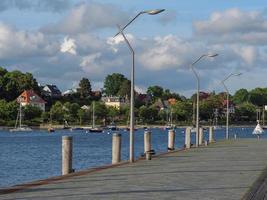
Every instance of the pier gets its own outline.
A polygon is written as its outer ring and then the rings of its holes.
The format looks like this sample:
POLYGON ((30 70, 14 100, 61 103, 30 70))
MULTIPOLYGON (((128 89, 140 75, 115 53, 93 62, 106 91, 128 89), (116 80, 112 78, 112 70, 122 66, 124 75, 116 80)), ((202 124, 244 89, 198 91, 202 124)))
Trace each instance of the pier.
POLYGON ((164 154, 152 157, 152 160, 141 159, 133 163, 124 163, 96 169, 92 169, 46 180, 0 190, 0 199, 6 200, 17 199, 125 199, 179 199, 183 200, 202 199, 214 199, 218 200, 223 199, 231 200, 242 199, 263 199, 267 190, 265 181, 267 162, 267 139, 258 140, 254 139, 238 139, 213 143, 207 146, 203 145, 197 148, 178 150, 164 154))

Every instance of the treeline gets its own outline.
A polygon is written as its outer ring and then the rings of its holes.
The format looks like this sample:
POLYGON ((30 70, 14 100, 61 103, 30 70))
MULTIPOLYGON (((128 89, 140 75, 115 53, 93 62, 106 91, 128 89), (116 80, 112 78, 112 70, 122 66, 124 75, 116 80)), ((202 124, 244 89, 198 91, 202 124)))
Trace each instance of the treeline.
MULTIPOLYGON (((35 78, 29 73, 23 73, 19 71, 13 71, 9 72, 5 69, 0 67, 0 125, 14 125, 17 116, 18 108, 18 103, 14 100, 25 90, 32 89, 39 95, 47 101, 45 113, 33 106, 27 106, 23 108, 24 123, 31 125, 38 125, 41 123, 63 124, 66 119, 71 124, 76 124, 87 125, 91 123, 92 117, 92 102, 95 101, 95 115, 98 124, 109 124, 111 121, 119 124, 127 124, 129 120, 129 105, 119 109, 108 107, 101 101, 101 96, 116 96, 123 97, 129 102, 131 82, 123 74, 114 73, 107 76, 104 81, 104 87, 101 93, 92 90, 89 78, 82 78, 75 93, 57 98, 48 97, 43 95, 35 78)), ((180 125, 194 123, 193 112, 196 94, 188 98, 156 85, 147 88, 146 94, 139 94, 135 91, 135 109, 136 123, 141 124, 150 124, 152 123, 165 124, 170 120, 170 116, 172 116, 173 123, 180 125)), ((255 123, 256 117, 256 110, 267 104, 267 88, 256 88, 249 91, 245 89, 238 90, 234 95, 230 95, 230 105, 231 109, 230 118, 231 123, 255 123)), ((216 116, 220 124, 225 123, 226 113, 226 93, 206 93, 202 92, 200 95, 200 121, 204 124, 214 124, 216 116)))

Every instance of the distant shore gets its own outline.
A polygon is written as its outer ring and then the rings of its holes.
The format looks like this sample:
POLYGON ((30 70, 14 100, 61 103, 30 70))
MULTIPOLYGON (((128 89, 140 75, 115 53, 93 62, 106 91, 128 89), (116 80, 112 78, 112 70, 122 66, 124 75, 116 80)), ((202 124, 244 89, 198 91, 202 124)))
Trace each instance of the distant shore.
MULTIPOLYGON (((158 128, 163 129, 167 126, 165 125, 157 125, 154 124, 150 125, 135 125, 135 127, 139 129, 146 128, 158 128)), ((31 126, 31 128, 39 130, 46 130, 51 127, 50 126, 49 124, 43 124, 39 126, 31 126)), ((250 127, 252 128, 256 126, 256 124, 250 124, 240 125, 236 124, 238 125, 231 125, 228 127, 250 127)), ((69 127, 72 128, 81 128, 88 129, 92 127, 89 125, 73 125, 69 127)), ((15 127, 5 126, 0 126, 0 130, 8 130, 13 128, 15 127)), ((53 128, 56 129, 62 129, 65 127, 62 125, 53 125, 53 128)), ((117 128, 121 129, 125 129, 129 126, 123 125, 117 125, 117 128)), ((177 128, 184 128, 189 127, 186 125, 182 125, 184 126, 174 126, 177 128)), ((212 125, 210 125, 203 125, 203 127, 208 127, 212 125)), ((219 126, 223 128, 226 126, 224 125, 225 126, 219 126)))

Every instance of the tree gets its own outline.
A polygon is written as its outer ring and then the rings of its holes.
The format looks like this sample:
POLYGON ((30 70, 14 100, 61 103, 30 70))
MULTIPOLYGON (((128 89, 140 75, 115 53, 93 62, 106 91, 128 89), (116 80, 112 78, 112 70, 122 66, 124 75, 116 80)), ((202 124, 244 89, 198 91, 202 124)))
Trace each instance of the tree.
POLYGON ((7 99, 5 100, 11 101, 18 97, 21 93, 25 90, 33 89, 37 94, 40 94, 40 90, 37 82, 30 73, 25 73, 25 74, 17 70, 11 72, 7 72, 3 69, 1 67, 0 72, 0 81, 1 85, 0 92, 0 98, 7 99))
POLYGON ((42 112, 42 111, 39 107, 30 105, 26 105, 28 106, 25 106, 23 110, 24 114, 24 119, 27 120, 31 120, 37 118, 41 118, 42 112))
POLYGON ((151 122, 157 119, 158 117, 158 111, 155 107, 151 107, 141 106, 139 109, 139 116, 142 121, 142 122, 146 123, 151 122))
POLYGON ((243 89, 238 89, 240 90, 236 91, 233 97, 233 102, 236 104, 240 104, 248 101, 249 99, 249 92, 247 90, 242 88, 243 89))
POLYGON ((90 83, 89 79, 85 78, 82 78, 80 81, 79 85, 78 92, 79 93, 81 98, 85 98, 89 96, 90 95, 92 91, 91 87, 91 83, 90 83))
POLYGON ((80 109, 79 109, 77 113, 78 118, 79 116, 79 122, 81 126, 82 124, 90 119, 90 115, 88 110, 80 109))
POLYGON ((62 123, 64 119, 64 113, 63 106, 61 102, 57 101, 51 108, 50 111, 52 116, 53 122, 54 120, 59 122, 62 123))
POLYGON ((249 102, 245 102, 237 106, 236 110, 235 111, 235 117, 236 121, 255 121, 256 119, 256 106, 249 102))
POLYGON ((154 102, 157 98, 161 98, 163 94, 163 88, 159 86, 150 86, 149 88, 148 86, 147 93, 147 94, 152 96, 154 102))
POLYGON ((118 73, 114 73, 110 75, 109 75, 105 78, 104 85, 104 91, 107 96, 117 96, 121 87, 123 84, 123 82, 127 80, 124 76, 124 75, 118 73))
POLYGON ((251 90, 249 94, 249 99, 252 104, 259 106, 267 105, 267 88, 256 88, 252 90, 251 90))
POLYGON ((131 81, 126 79, 126 80, 123 81, 121 86, 120 87, 120 88, 117 94, 118 94, 118 96, 127 98, 128 99, 130 98, 131 92, 131 81))
POLYGON ((172 107, 173 117, 174 117, 181 121, 187 121, 191 120, 192 116, 192 103, 189 101, 177 101, 172 107))
POLYGON ((105 119, 107 116, 107 109, 104 103, 100 102, 95 102, 95 119, 105 119))

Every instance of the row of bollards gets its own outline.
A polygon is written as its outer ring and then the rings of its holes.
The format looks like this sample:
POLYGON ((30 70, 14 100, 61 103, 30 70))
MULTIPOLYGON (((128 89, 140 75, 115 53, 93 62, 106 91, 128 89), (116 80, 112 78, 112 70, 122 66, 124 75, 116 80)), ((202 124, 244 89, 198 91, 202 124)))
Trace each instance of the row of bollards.
MULTIPOLYGON (((74 171, 72 167, 72 137, 70 136, 63 136, 62 139, 62 175, 65 175, 73 172, 74 171)), ((112 137, 112 164, 117 164, 122 161, 121 160, 121 134, 117 133, 114 133, 112 137)), ((151 136, 151 132, 149 131, 145 131, 144 136, 144 152, 146 160, 150 160, 152 159, 152 155, 154 152, 154 150, 152 150, 151 136)), ((204 135, 203 128, 200 128, 199 133, 199 137, 195 137, 199 139, 199 141, 195 141, 199 144, 195 146, 201 145, 204 143, 206 147, 209 143, 215 142, 214 141, 214 132, 213 127, 209 127, 209 139, 208 141, 203 141, 204 139, 204 135)), ((168 133, 168 149, 167 147, 168 152, 174 151, 175 149, 175 131, 173 130, 169 130, 168 133)), ((192 128, 191 127, 187 127, 185 131, 185 148, 191 148, 191 132, 192 128)))

